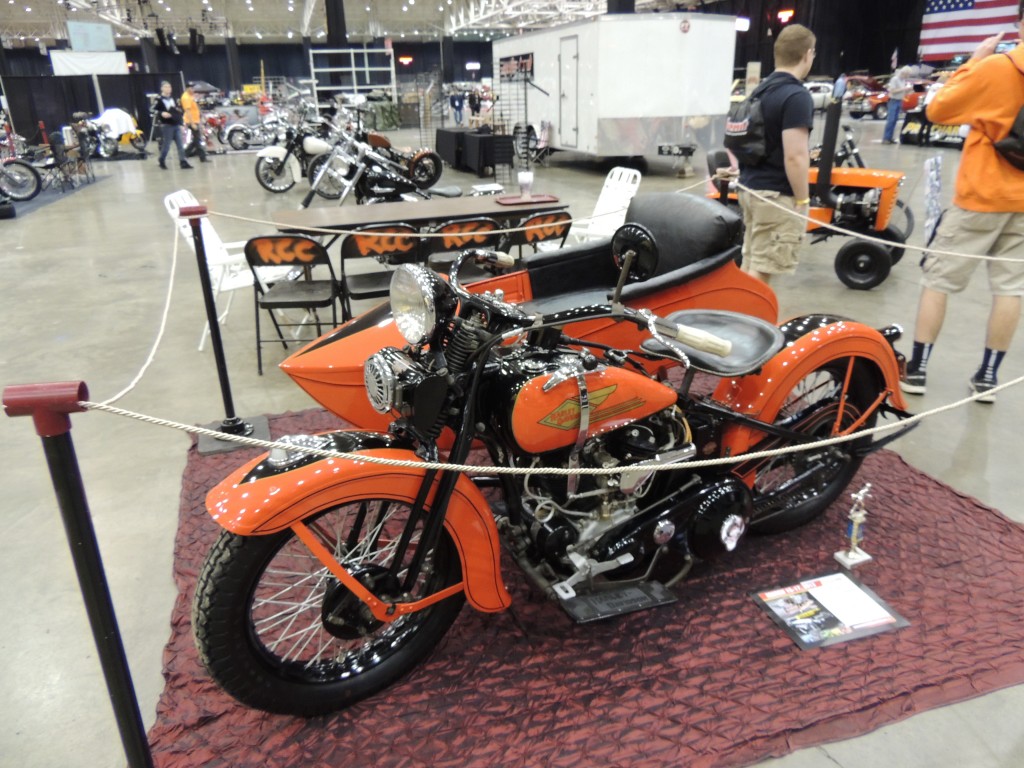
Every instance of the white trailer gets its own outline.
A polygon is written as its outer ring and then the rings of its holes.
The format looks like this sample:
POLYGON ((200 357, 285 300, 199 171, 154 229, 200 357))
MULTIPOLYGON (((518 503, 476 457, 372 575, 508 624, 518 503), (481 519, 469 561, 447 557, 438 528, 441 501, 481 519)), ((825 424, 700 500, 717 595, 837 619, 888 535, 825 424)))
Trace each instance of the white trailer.
POLYGON ((534 127, 549 123, 548 140, 551 147, 601 156, 635 156, 656 154, 660 145, 685 143, 689 120, 704 124, 711 118, 727 114, 730 101, 736 33, 734 16, 686 13, 606 15, 582 22, 507 38, 492 43, 496 84, 501 80, 503 92, 518 81, 529 80, 537 87, 525 85, 525 115, 512 115, 513 121, 527 120, 534 127))

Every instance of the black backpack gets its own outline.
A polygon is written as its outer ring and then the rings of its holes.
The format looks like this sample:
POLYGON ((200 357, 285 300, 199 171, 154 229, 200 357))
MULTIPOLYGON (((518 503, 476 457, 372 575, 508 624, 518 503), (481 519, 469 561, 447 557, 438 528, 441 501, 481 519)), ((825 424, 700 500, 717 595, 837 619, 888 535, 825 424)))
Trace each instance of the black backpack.
MULTIPOLYGON (((1024 107, 1021 107, 1007 136, 999 141, 993 142, 993 146, 1003 159, 1019 170, 1024 170, 1024 107)), ((1019 69, 1013 59, 1007 55, 1014 67, 1019 69)))
POLYGON ((742 101, 731 105, 725 126, 724 145, 743 165, 760 165, 767 157, 765 126, 761 102, 761 98, 765 91, 770 78, 763 81, 742 101))

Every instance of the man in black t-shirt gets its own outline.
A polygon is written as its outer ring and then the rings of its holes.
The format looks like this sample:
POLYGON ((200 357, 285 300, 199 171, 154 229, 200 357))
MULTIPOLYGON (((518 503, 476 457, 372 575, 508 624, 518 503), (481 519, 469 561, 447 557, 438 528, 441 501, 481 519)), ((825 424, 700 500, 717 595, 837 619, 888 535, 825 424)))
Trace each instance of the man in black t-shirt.
POLYGON ((793 24, 786 27, 777 38, 774 47, 776 69, 762 84, 761 104, 765 125, 767 158, 756 166, 740 164, 740 183, 773 202, 765 202, 742 188, 739 195, 745 227, 743 250, 743 270, 767 283, 774 274, 789 274, 796 270, 798 252, 807 223, 791 212, 807 215, 810 200, 808 173, 810 164, 809 137, 813 122, 813 100, 802 83, 810 71, 815 56, 815 36, 805 26, 793 24))

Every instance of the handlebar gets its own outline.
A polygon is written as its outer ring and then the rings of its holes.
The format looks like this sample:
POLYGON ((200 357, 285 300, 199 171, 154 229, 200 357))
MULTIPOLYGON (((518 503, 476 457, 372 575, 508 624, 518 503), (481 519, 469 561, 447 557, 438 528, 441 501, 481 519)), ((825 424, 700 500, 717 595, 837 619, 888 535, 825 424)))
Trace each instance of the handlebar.
MULTIPOLYGON (((732 352, 732 342, 702 329, 675 323, 655 315, 647 309, 637 310, 616 303, 606 305, 590 305, 556 313, 529 318, 523 314, 522 319, 529 322, 523 327, 556 326, 593 317, 619 317, 634 323, 639 327, 647 327, 655 337, 664 335, 697 350, 721 357, 727 357, 732 352)), ((518 259, 509 254, 498 251, 482 249, 470 249, 462 252, 452 265, 450 273, 450 283, 460 296, 480 298, 475 294, 471 294, 462 287, 458 280, 458 273, 463 263, 469 259, 502 267, 513 267, 518 259)))

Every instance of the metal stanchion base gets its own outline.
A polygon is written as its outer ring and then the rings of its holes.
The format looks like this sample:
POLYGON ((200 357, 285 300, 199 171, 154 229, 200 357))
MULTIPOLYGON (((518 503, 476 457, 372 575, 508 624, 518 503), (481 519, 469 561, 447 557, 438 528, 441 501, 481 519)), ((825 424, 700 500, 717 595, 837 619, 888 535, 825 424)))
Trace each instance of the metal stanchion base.
MULTIPOLYGON (((253 417, 236 417, 233 423, 224 420, 202 425, 205 428, 222 432, 243 435, 263 440, 270 440, 269 422, 267 416, 257 416, 253 417)), ((206 455, 226 453, 239 449, 249 447, 239 443, 228 441, 205 435, 200 435, 198 442, 198 451, 200 455, 206 455)))

